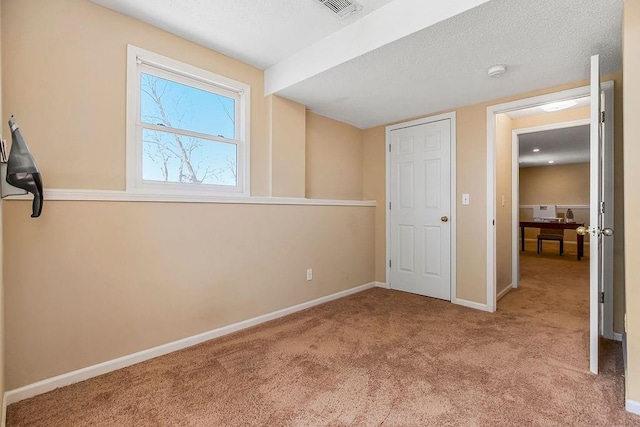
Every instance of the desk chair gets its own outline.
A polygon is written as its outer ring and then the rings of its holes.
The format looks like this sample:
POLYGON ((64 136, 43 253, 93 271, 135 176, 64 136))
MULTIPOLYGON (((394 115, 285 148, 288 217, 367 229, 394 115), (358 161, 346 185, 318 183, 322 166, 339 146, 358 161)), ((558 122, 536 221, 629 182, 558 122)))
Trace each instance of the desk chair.
POLYGON ((542 251, 542 241, 544 240, 559 241, 559 255, 563 255, 563 247, 564 229, 549 229, 541 228, 540 233, 537 237, 537 252, 539 255, 542 251))

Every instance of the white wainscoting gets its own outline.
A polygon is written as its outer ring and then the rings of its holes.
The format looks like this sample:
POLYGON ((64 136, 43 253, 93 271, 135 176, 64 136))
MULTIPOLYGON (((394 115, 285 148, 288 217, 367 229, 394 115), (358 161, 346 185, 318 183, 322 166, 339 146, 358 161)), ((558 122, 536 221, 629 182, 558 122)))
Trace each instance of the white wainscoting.
MULTIPOLYGON (((352 206, 375 207, 376 201, 316 199, 277 197, 249 197, 231 196, 227 197, 210 195, 192 194, 186 192, 168 193, 136 192, 116 190, 50 189, 44 189, 44 201, 92 201, 115 202, 159 202, 182 203, 206 203, 229 204, 255 204, 278 205, 300 205, 323 206, 352 206)), ((19 200, 30 201, 34 198, 30 195, 19 195, 17 196, 8 196, 5 200, 19 200)))
MULTIPOLYGON (((565 210, 570 208, 570 209, 574 210, 581 209, 585 209, 587 210, 591 207, 588 205, 556 205, 557 209, 560 209, 565 210)), ((518 206, 522 209, 533 209, 534 205, 520 205, 518 206)))

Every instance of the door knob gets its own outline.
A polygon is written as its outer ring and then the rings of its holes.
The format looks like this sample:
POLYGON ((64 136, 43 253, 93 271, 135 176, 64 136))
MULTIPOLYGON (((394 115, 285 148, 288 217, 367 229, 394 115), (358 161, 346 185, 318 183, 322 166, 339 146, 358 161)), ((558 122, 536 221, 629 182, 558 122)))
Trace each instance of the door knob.
MULTIPOLYGON (((598 235, 611 236, 615 233, 614 232, 612 228, 606 228, 602 229, 597 229, 597 231, 598 235)), ((583 236, 588 234, 592 231, 591 227, 585 227, 581 226, 576 229, 576 233, 583 236)))
POLYGON ((447 216, 442 216, 441 219, 442 222, 448 222, 448 220, 449 220, 447 216))
POLYGON ((588 227, 580 226, 576 228, 576 233, 583 236, 588 235, 590 227, 588 227))

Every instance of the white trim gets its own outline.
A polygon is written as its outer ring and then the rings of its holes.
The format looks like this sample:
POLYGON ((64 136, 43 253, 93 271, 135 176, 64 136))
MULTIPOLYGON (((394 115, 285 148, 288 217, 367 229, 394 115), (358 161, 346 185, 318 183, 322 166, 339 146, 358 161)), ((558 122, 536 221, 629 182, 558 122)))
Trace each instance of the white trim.
POLYGON ((455 298, 457 299, 452 299, 452 303, 458 305, 478 310, 490 312, 489 307, 485 304, 483 304, 471 301, 455 298))
POLYGON ((390 285, 389 287, 388 283, 382 282, 376 282, 378 281, 374 282, 375 286, 378 287, 386 289, 390 289, 390 285))
POLYGON ((0 421, 0 425, 1 427, 5 427, 6 425, 6 419, 7 401, 6 394, 7 393, 3 394, 2 403, 2 412, 0 421))
POLYGON ((629 412, 635 414, 640 415, 640 402, 635 401, 628 399, 626 401, 625 410, 629 412))
MULTIPOLYGON (((607 207, 603 221, 608 218, 611 222, 608 224, 603 223, 604 227, 609 227, 614 228, 615 212, 614 194, 615 180, 614 176, 615 172, 614 147, 615 139, 615 128, 614 116, 615 112, 614 103, 614 81, 608 81, 601 84, 601 88, 605 95, 604 108, 606 115, 603 132, 604 145, 603 154, 603 161, 609 161, 609 167, 604 169, 609 176, 603 176, 603 200, 607 207)), ((614 274, 614 251, 613 247, 616 237, 612 236, 607 238, 603 243, 603 269, 602 274, 603 280, 602 289, 609 298, 605 298, 605 301, 602 307, 602 333, 605 338, 612 339, 614 335, 614 317, 613 298, 614 292, 613 288, 614 274)))
MULTIPOLYGON (((555 206, 559 209, 586 209, 590 209, 590 205, 557 205, 555 206)), ((521 209, 533 209, 535 205, 519 205, 518 207, 521 209)))
POLYGON ((590 206, 590 240, 595 243, 590 248, 589 297, 589 342, 590 352, 589 360, 591 373, 599 374, 599 341, 601 320, 600 315, 600 301, 601 267, 599 262, 601 258, 601 237, 597 234, 600 227, 599 219, 600 215, 599 204, 601 197, 600 189, 601 165, 600 149, 602 140, 600 136, 601 122, 601 96, 599 62, 599 55, 591 56, 590 85, 591 100, 590 105, 590 178, 589 182, 590 206))
POLYGON ((617 341, 622 342, 623 336, 623 334, 614 332, 613 335, 613 340, 617 341))
POLYGON ((496 294, 497 290, 495 249, 496 231, 495 223, 496 213, 496 179, 497 171, 495 165, 497 154, 497 145, 495 140, 496 124, 496 114, 490 111, 492 107, 487 107, 487 161, 486 159, 487 186, 486 245, 486 295, 487 307, 489 312, 495 312, 497 303, 496 294))
POLYGON ((4 398, 7 406, 22 400, 101 375, 157 357, 171 353, 210 340, 304 310, 308 308, 357 293, 375 287, 375 281, 349 289, 263 315, 175 341, 108 361, 57 376, 5 392, 4 398))
MULTIPOLYGON (((519 225, 519 219, 520 215, 519 210, 521 208, 520 204, 519 183, 519 144, 513 141, 514 136, 512 133, 512 141, 511 145, 512 153, 512 157, 511 161, 512 167, 511 173, 512 180, 511 187, 512 213, 511 217, 512 225, 512 230, 511 234, 512 240, 511 246, 512 258, 511 262, 512 268, 512 285, 514 288, 518 288, 520 284, 520 250, 518 229, 513 226, 519 225)), ((500 299, 496 295, 496 303, 500 299)))
POLYGON ((510 284, 497 294, 497 301, 501 300, 504 296, 510 292, 515 287, 511 284, 510 284))
POLYGON ((451 298, 452 300, 457 297, 457 165, 457 122, 456 113, 452 112, 451 131, 451 143, 450 147, 451 163, 450 167, 451 203, 450 211, 452 220, 451 233, 451 246, 450 250, 451 264, 451 270, 450 274, 451 280, 451 298))
POLYGON ((385 267, 387 283, 389 283, 390 273, 389 261, 391 256, 390 225, 390 218, 388 206, 390 199, 390 157, 389 148, 391 131, 408 127, 421 125, 444 120, 450 120, 450 222, 450 237, 451 241, 450 250, 450 277, 451 283, 450 287, 451 301, 455 300, 457 293, 457 235, 456 231, 457 227, 457 183, 456 176, 457 170, 456 166, 457 160, 457 136, 456 132, 457 126, 456 111, 448 113, 445 113, 387 126, 385 130, 385 204, 386 234, 386 250, 385 267))
MULTIPOLYGON (((228 197, 209 195, 191 194, 183 192, 173 194, 161 193, 139 193, 116 190, 93 190, 71 189, 44 189, 44 197, 45 201, 100 201, 123 202, 164 202, 187 203, 249 204, 284 205, 340 206, 352 206, 375 207, 377 201, 339 200, 273 197, 228 197)), ((9 196, 4 200, 21 200, 30 201, 33 196, 27 195, 9 196)))

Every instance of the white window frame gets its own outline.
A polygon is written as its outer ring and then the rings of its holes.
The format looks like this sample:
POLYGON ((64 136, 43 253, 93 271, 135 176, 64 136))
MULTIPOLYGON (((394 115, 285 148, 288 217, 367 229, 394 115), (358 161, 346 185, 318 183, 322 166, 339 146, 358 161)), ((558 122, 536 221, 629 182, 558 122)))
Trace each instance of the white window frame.
MULTIPOLYGON (((250 196, 250 86, 245 84, 149 51, 132 45, 127 45, 127 93, 126 144, 126 191, 131 193, 164 195, 209 196, 250 196), (218 137, 214 140, 237 145, 237 182, 235 186, 148 181, 142 179, 143 156, 142 145, 142 128, 151 129, 167 132, 162 126, 142 124, 140 116, 141 88, 141 76, 143 72, 183 84, 219 94, 236 100, 235 117, 235 140, 218 137)), ((202 137, 200 133, 180 130, 180 134, 189 136, 202 137)))

